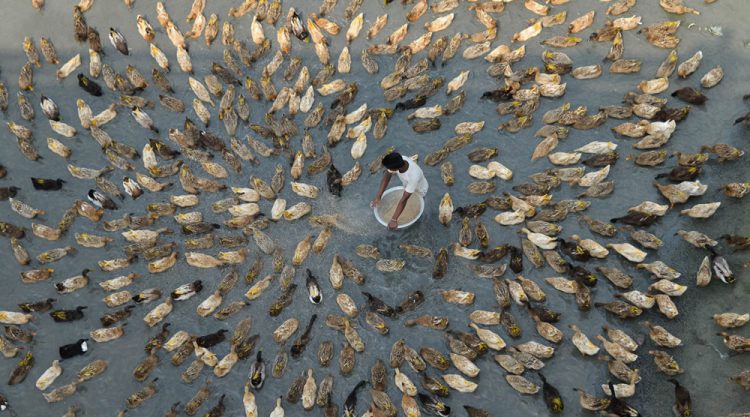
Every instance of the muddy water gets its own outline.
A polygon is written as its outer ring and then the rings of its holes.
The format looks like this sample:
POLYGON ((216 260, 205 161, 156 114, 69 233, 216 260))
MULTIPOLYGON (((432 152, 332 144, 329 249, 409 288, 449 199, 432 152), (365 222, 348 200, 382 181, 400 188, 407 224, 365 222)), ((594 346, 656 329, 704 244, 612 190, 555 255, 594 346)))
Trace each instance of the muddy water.
MULTIPOLYGON (((177 305, 168 319, 174 329, 200 334, 231 327, 248 313, 253 319, 253 332, 261 335, 260 347, 270 362, 279 350, 269 333, 284 320, 295 316, 304 324, 311 314, 339 313, 326 275, 334 252, 354 260, 367 276, 366 290, 395 305, 410 291, 421 289, 428 300, 417 312, 406 315, 437 314, 450 316, 452 329, 467 330, 469 311, 495 308, 490 282, 472 276, 464 259, 452 258, 445 280, 431 280, 432 261, 408 257, 399 251, 398 243, 407 242, 436 249, 456 241, 458 223, 444 229, 437 221, 437 205, 442 194, 448 190, 457 206, 483 200, 467 192, 469 162, 462 151, 450 156, 457 174, 454 187, 442 186, 438 167, 423 169, 431 185, 423 220, 403 232, 391 233, 375 222, 368 204, 381 178, 365 174, 338 199, 324 192, 312 203, 315 213, 340 213, 343 221, 323 255, 312 255, 304 265, 321 279, 325 300, 313 309, 300 288, 293 304, 278 317, 270 319, 266 310, 280 290, 274 286, 241 314, 225 322, 198 318, 194 309, 226 271, 192 269, 182 260, 164 275, 148 275, 143 259, 124 271, 143 274, 130 291, 157 286, 167 291, 185 282, 202 278, 207 288, 202 295, 177 305), (396 275, 376 272, 373 261, 358 259, 352 249, 361 242, 377 245, 384 257, 408 259, 407 267, 396 275), (468 308, 445 304, 435 295, 438 288, 457 288, 478 293, 475 305, 468 308)), ((720 200, 724 203, 712 220, 693 220, 670 213, 650 230, 665 241, 665 246, 646 261, 660 259, 682 272, 689 291, 676 302, 682 314, 670 322, 654 311, 645 316, 680 337, 685 345, 671 352, 686 371, 678 380, 691 390, 697 416, 714 416, 750 410, 745 393, 726 378, 750 365, 749 356, 727 354, 710 316, 721 311, 746 311, 750 287, 741 265, 747 256, 724 249, 738 276, 733 287, 715 283, 704 289, 693 289, 694 274, 704 254, 672 236, 680 229, 705 231, 715 238, 724 233, 750 234, 743 219, 749 214, 742 202, 728 200, 717 190, 721 184, 749 179, 745 161, 721 165, 712 159, 700 180, 710 186, 706 195, 688 204, 720 200)), ((19 416, 62 415, 69 404, 77 404, 87 415, 114 416, 124 407, 126 397, 140 387, 130 373, 145 356, 142 346, 157 330, 145 327, 140 319, 154 304, 137 307, 122 339, 106 344, 91 343, 90 354, 62 362, 65 371, 53 388, 70 382, 81 367, 97 357, 110 361, 106 373, 82 385, 76 395, 61 403, 47 405, 32 384, 57 355, 58 346, 86 336, 99 325, 98 318, 108 310, 100 300, 106 295, 95 283, 121 274, 100 272, 97 260, 119 257, 124 240, 113 233, 115 241, 103 250, 81 248, 76 255, 54 264, 53 283, 92 268, 92 285, 71 295, 57 296, 51 283, 24 285, 17 279, 22 269, 7 250, 0 253, 0 264, 5 266, 0 306, 13 311, 18 302, 57 297, 59 309, 89 305, 84 321, 58 324, 41 314, 30 327, 39 333, 31 347, 37 362, 24 384, 0 388, 19 416)), ((567 101, 594 111, 601 105, 615 104, 642 79, 650 79, 668 51, 649 46, 635 31, 624 33, 625 57, 644 60, 640 75, 605 75, 598 80, 578 81, 566 76, 567 92, 562 100, 543 99, 532 127, 514 135, 494 130, 501 122, 492 105, 477 98, 498 83, 485 74, 487 64, 481 59, 466 62, 460 55, 432 72, 449 80, 467 68, 472 71, 466 84, 467 103, 457 114, 442 118, 443 129, 429 134, 414 134, 402 113, 391 119, 387 136, 379 142, 369 138, 364 164, 394 145, 404 154, 423 157, 450 137, 458 122, 487 120, 487 126, 466 149, 481 146, 498 147, 498 160, 514 171, 514 184, 526 181, 527 175, 551 167, 545 160, 529 163, 542 113, 567 101)), ((668 151, 697 152, 702 144, 727 143, 745 148, 748 132, 731 121, 748 110, 741 100, 750 77, 745 16, 749 7, 741 0, 722 0, 711 6, 688 0, 702 15, 670 16, 653 1, 641 0, 631 13, 642 15, 646 24, 669 19, 681 20, 680 61, 702 49, 705 58, 699 71, 687 80, 672 79, 669 91, 682 86, 697 86, 698 78, 714 65, 722 65, 727 75, 720 85, 706 92, 710 100, 706 106, 694 107, 666 147, 668 151), (714 37, 699 27, 722 25, 724 37, 714 37)), ((367 346, 352 376, 340 376, 335 366, 321 370, 314 357, 320 341, 333 339, 338 356, 344 338, 317 321, 310 346, 300 360, 291 360, 281 381, 270 378, 256 397, 261 415, 267 415, 295 377, 311 366, 319 382, 326 373, 335 375, 334 401, 341 406, 352 385, 366 378, 376 358, 386 359, 392 343, 403 337, 411 347, 430 346, 447 353, 441 332, 403 327, 400 321, 389 321, 389 336, 374 334, 360 318, 360 332, 367 346)), ((93 182, 72 179, 65 168, 67 162, 45 149, 45 138, 53 134, 37 108, 33 137, 44 159, 32 164, 20 156, 10 135, 4 130, 0 161, 10 173, 0 184, 22 186, 18 198, 49 213, 37 221, 53 226, 75 199, 83 198, 93 182), (65 190, 57 193, 34 192, 27 178, 31 176, 67 179, 65 190)), ((4 23, 0 29, 0 76, 14 99, 17 74, 25 59, 21 47, 24 36, 52 38, 62 62, 81 52, 84 71, 88 63, 86 47, 73 41, 71 2, 49 1, 43 12, 34 11, 26 0, 1 4, 4 23)), ((644 378, 630 402, 648 416, 668 416, 673 399, 672 386, 658 373, 646 351, 655 347, 637 321, 621 322, 597 310, 578 312, 573 299, 541 284, 548 295, 547 306, 564 314, 560 327, 569 336, 568 324, 577 323, 592 339, 605 324, 624 329, 644 342, 636 364, 644 378)), ((155 65, 135 27, 135 15, 144 14, 158 27, 152 2, 137 0, 132 12, 117 1, 100 1, 85 15, 90 25, 99 28, 106 51, 103 61, 122 73, 129 62, 147 75, 155 65), (129 41, 131 56, 123 57, 110 46, 105 36, 109 27, 118 27, 129 41)), ((614 140, 622 157, 609 174, 617 184, 613 196, 593 200, 588 215, 606 220, 645 200, 663 201, 651 184, 654 174, 667 170, 637 168, 623 157, 631 153, 629 139, 614 138, 608 129, 617 123, 611 121, 597 130, 573 132, 557 149, 568 152, 592 140, 614 140)), ((35 107, 41 93, 54 99, 61 107, 62 119, 79 128, 79 135, 71 139, 58 138, 73 150, 69 163, 90 168, 102 168, 108 163, 86 131, 78 125, 74 100, 82 96, 97 114, 116 98, 110 91, 100 98, 89 97, 76 86, 75 78, 57 82, 51 65, 35 71, 36 90, 28 95, 35 107)), ((515 416, 548 415, 540 396, 520 396, 505 383, 502 372, 489 355, 480 360, 479 390, 472 394, 453 393, 446 402, 460 415, 465 404, 492 410, 494 415, 515 416)), ((588 415, 580 410, 573 387, 600 394, 598 386, 610 378, 604 362, 580 356, 567 340, 543 369, 547 379, 559 388, 567 405, 563 415, 588 415)), ((157 395, 128 416, 160 416, 175 401, 186 402, 209 375, 208 370, 190 387, 179 380, 183 367, 173 368, 166 353, 160 353, 161 364, 152 375, 159 378, 157 395)), ((353 105, 386 106, 376 82, 392 68, 391 57, 376 57, 382 68, 377 78, 368 75, 360 68, 359 55, 367 43, 362 35, 352 44, 352 73, 340 77, 360 84, 360 93, 353 105)), ((213 392, 203 413, 225 392, 228 417, 242 414, 241 392, 250 362, 239 362, 228 377, 213 380, 213 392)), ((152 134, 138 126, 123 108, 119 117, 104 128, 113 138, 140 148, 152 134)), ((516 0, 499 17, 499 34, 492 47, 508 41, 533 16, 516 0)), ((284 247, 288 258, 299 240, 316 233, 303 221, 275 224, 267 232, 284 247)), ((363 8, 366 30, 377 16, 388 12, 390 19, 379 40, 402 24, 407 7, 368 0, 363 8)), ((78 218, 69 233, 57 243, 30 237, 23 242, 31 254, 72 243, 74 232, 105 233, 100 226, 78 218)), ((190 51, 198 79, 208 73, 211 61, 222 62, 220 42, 208 50, 201 39, 191 43, 190 51)), ((159 27, 156 43, 168 54, 174 68, 169 77, 179 97, 189 104, 193 97, 184 74, 178 72, 173 48, 159 27)), ((586 41, 566 51, 578 66, 600 63, 610 46, 586 41)), ((168 191, 122 202, 120 211, 106 214, 108 220, 126 213, 144 213, 146 203, 167 201, 169 193, 182 193, 178 185, 168 191)), ((245 187, 250 173, 269 180, 275 164, 286 162, 275 157, 256 166, 244 166, 242 175, 232 173, 227 184, 245 187)), ((602 26, 607 3, 580 0, 553 9, 568 9, 568 21, 592 9, 598 11, 594 28, 602 26)), ((527 43, 527 58, 515 67, 541 66, 539 40, 564 33, 566 24, 547 30, 527 43)), ((636 279, 635 287, 645 291, 651 278, 614 254, 605 261, 592 261, 590 267, 607 264, 622 268, 636 279)), ((489 213, 484 216, 493 244, 518 243, 517 228, 497 226, 489 213)), ((483 29, 463 5, 448 32, 474 33, 483 29)), ((181 125, 185 116, 157 108, 148 110, 162 132, 181 125)), ((211 202, 230 196, 228 192, 200 196, 205 221, 221 222, 227 216, 210 213, 211 202)), ((353 165, 347 141, 331 151, 337 168, 343 173, 353 165)), ((525 331, 520 341, 540 340, 529 317, 515 305, 512 311, 525 331)), ((189 2, 167 2, 167 9, 184 32, 189 2)), ((311 51, 295 41, 293 53, 301 55, 314 75, 320 67, 311 51)), ((595 301, 611 301, 613 288, 603 281, 594 290, 595 301)), ((592 238, 572 217, 563 222, 565 236, 575 233, 592 238)), ((227 2, 209 1, 206 11, 226 19, 227 2)), ((250 16, 234 22, 237 37, 248 40, 250 16)), ((536 270, 526 264, 525 277, 538 280, 554 274, 550 269, 536 270)), ((0 218, 28 226, 28 222, 2 205, 0 218)), ((572 198, 582 190, 566 186, 554 191, 555 199, 572 198)), ((319 5, 286 0, 284 7, 294 5, 305 16, 319 5)), ((343 290, 362 304, 361 289, 347 280, 343 290)), ((337 58, 345 40, 340 36, 331 40, 332 61, 337 58)), ((8 375, 18 359, 0 360, 0 374, 8 375)), ((252 122, 261 122, 267 104, 252 107, 252 122)), ((407 42, 421 35, 421 22, 431 18, 429 13, 408 33, 407 42)), ((6 121, 22 121, 14 104, 3 117, 6 121)), ((224 303, 241 299, 244 291, 240 283, 224 303)), ((312 131, 318 145, 325 142, 325 130, 321 126, 312 131)), ((303 180, 324 189, 324 174, 303 180)), ((287 415, 302 415, 300 405, 285 404, 287 415)), ((302 200, 286 187, 281 195, 292 203, 302 200)), ((210 130, 224 134, 215 111, 210 130)), ((497 180, 497 193, 508 191, 513 184, 497 180)), ((331 18, 344 25, 342 3, 331 18)), ((159 94, 152 86, 143 95, 156 102, 159 94)), ((255 80, 271 54, 262 59, 252 74, 255 80)), ((444 103, 447 97, 440 91, 429 103, 444 103)), ((388 392, 397 404, 400 395, 391 383, 388 392)), ((221 357, 229 351, 226 342, 214 350, 221 357)), ((123 173, 114 171, 108 178, 119 184, 123 173)), ((403 370, 416 382, 420 377, 406 366, 403 370)), ((154 226, 176 226, 165 217, 154 226)), ((360 399, 359 413, 365 412, 366 393, 360 399)), ((276 44, 272 29, 265 25, 266 35, 276 44)), ((263 275, 270 273, 270 259, 265 259, 263 275)), ((244 137, 249 129, 241 127, 237 137, 244 137)), ((270 202, 264 201, 261 208, 270 211, 270 202)))

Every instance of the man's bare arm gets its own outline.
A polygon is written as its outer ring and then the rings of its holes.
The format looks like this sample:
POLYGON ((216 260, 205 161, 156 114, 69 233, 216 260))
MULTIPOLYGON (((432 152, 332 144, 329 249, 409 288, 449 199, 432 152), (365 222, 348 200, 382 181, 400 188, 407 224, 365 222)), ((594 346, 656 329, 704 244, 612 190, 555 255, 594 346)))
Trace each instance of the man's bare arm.
POLYGON ((389 183, 392 176, 393 175, 386 171, 381 181, 379 189, 375 199, 379 201, 381 198, 389 183))
POLYGON ((402 198, 400 200, 395 210, 391 219, 391 220, 395 220, 397 221, 404 209, 408 201, 412 194, 413 193, 403 192, 402 198))

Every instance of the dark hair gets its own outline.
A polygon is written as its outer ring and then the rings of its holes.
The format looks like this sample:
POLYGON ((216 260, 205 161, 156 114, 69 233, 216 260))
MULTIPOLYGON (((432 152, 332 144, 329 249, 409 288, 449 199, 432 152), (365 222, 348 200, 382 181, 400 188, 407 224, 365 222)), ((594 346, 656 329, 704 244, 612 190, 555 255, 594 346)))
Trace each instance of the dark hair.
POLYGON ((387 169, 392 170, 397 170, 403 166, 404 161, 401 155, 397 152, 391 152, 383 157, 382 163, 387 169))

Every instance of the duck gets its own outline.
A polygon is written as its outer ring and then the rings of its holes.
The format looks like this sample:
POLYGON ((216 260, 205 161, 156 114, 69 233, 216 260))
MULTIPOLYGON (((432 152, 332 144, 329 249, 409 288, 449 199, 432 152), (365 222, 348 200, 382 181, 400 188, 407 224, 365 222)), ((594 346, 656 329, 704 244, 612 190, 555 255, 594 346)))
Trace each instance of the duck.
POLYGON ((79 306, 72 310, 56 310, 49 313, 49 314, 55 322, 69 322, 79 320, 83 318, 84 316, 83 310, 89 308, 86 306, 79 306))
POLYGON ((510 256, 510 260, 509 265, 512 271, 517 274, 523 272, 523 259, 521 255, 521 250, 514 246, 511 246, 509 250, 510 256))
POLYGON ((66 182, 62 179, 53 179, 37 178, 31 177, 31 181, 33 186, 35 190, 50 191, 57 191, 61 190, 63 186, 66 182))
POLYGON ((127 194, 135 200, 143 194, 143 191, 141 187, 137 182, 126 176, 122 181, 123 186, 127 194))
POLYGON ((634 226, 640 226, 638 227, 648 226, 652 224, 658 220, 659 216, 643 213, 635 211, 632 211, 624 216, 610 219, 610 223, 614 223, 618 222, 634 226))
POLYGON ((450 415, 451 408, 442 401, 423 393, 418 393, 417 396, 419 400, 422 404, 424 408, 433 414, 440 416, 446 417, 450 415))
POLYGON ((630 406, 625 402, 615 396, 615 389, 613 383, 610 381, 608 381, 608 385, 611 393, 610 400, 608 406, 603 410, 617 417, 641 417, 641 414, 634 408, 630 406))
POLYGON ((221 329, 216 332, 201 336, 196 339, 196 344, 201 347, 205 348, 209 348, 214 346, 222 342, 226 339, 224 334, 228 331, 225 329, 221 329))
POLYGON ((571 264, 569 264, 567 268, 567 272, 570 276, 584 284, 589 287, 594 287, 598 280, 597 276, 593 273, 582 267, 571 264))
POLYGON ((92 95, 98 97, 103 95, 101 86, 81 73, 77 77, 79 86, 85 91, 92 95))
POLYGON ((727 244, 735 250, 742 250, 750 248, 750 237, 745 236, 725 234, 719 237, 724 240, 727 244))
POLYGON ((158 299, 161 298, 161 293, 160 289, 156 288, 150 288, 140 292, 132 297, 132 301, 139 304, 145 304, 158 299))
POLYGON ((314 304, 319 304, 322 300, 322 294, 317 280, 310 270, 311 269, 306 269, 307 277, 306 282, 306 286, 308 291, 309 297, 310 302, 314 304))
POLYGON ((693 181, 701 174, 702 170, 702 166, 683 166, 681 165, 674 168, 668 173, 662 173, 655 176, 655 179, 667 178, 671 181, 677 183, 684 181, 693 181))
POLYGON ((734 351, 739 352, 750 352, 750 338, 746 338, 738 335, 733 335, 725 332, 721 332, 716 335, 723 337, 724 343, 728 348, 734 351))
POLYGON ((559 392, 555 387, 548 383, 545 377, 542 373, 538 374, 543 384, 542 388, 544 400, 549 410, 553 413, 561 413, 564 409, 564 404, 559 392))
POLYGON ((122 34, 114 28, 109 28, 109 39, 111 43, 118 51, 124 55, 129 55, 129 51, 126 40, 122 34))
POLYGON ((665 122, 671 120, 676 122, 680 122, 684 120, 688 115, 690 111, 690 106, 680 108, 668 108, 657 111, 652 119, 654 121, 665 122))
POLYGON ((19 187, 11 186, 7 187, 0 187, 0 201, 8 200, 16 196, 18 191, 21 190, 19 187))
POLYGON ((691 399, 689 391, 685 388, 675 379, 668 379, 669 382, 675 385, 675 403, 673 407, 673 411, 677 417, 692 417, 693 413, 691 399))
POLYGON ((62 359, 68 359, 76 356, 83 355, 88 351, 88 339, 80 339, 74 343, 65 345, 59 347, 59 354, 62 359))
POLYGON ((480 98, 484 100, 485 99, 490 100, 494 102, 506 101, 512 99, 514 94, 514 89, 510 86, 506 86, 501 88, 494 90, 484 92, 480 98))
POLYGON ((735 119, 734 123, 735 125, 741 123, 747 126, 750 126, 750 112, 748 112, 748 113, 742 116, 735 119))
POLYGON ((715 251, 710 245, 705 248, 707 248, 711 254, 709 258, 711 263, 711 269, 714 276, 718 278, 723 282, 727 284, 734 283, 735 279, 734 275, 726 259, 715 251))
POLYGON ((201 280, 195 280, 193 282, 181 285, 171 292, 170 296, 173 300, 178 301, 183 301, 188 299, 192 297, 202 291, 203 287, 201 280))
POLYGON ((329 192, 334 196, 341 197, 342 186, 341 181, 342 181, 342 177, 340 173, 332 163, 329 167, 327 174, 327 180, 326 180, 329 192))
POLYGON ((309 37, 309 33, 302 23, 300 16, 297 13, 293 8, 289 8, 288 18, 289 24, 293 35, 301 41, 306 41, 309 37))
POLYGON ((690 104, 701 105, 708 101, 708 98, 699 91, 691 87, 684 87, 674 91, 670 96, 675 97, 690 104))
POLYGON ((582 247, 576 242, 567 241, 561 238, 557 238, 557 240, 560 244, 560 247, 563 253, 564 253, 574 260, 583 262, 588 261, 591 257, 589 251, 582 247))
POLYGON ((44 114, 49 119, 55 121, 60 121, 59 112, 59 108, 55 102, 46 96, 42 95, 40 98, 40 105, 44 114))
POLYGON ((57 300, 54 298, 49 298, 40 301, 32 302, 19 303, 18 305, 21 310, 27 313, 34 312, 46 312, 52 309, 54 304, 57 300))
POLYGON ((249 380, 250 384, 254 389, 259 390, 261 389, 265 380, 266 375, 265 368, 265 363, 262 358, 262 351, 258 351, 255 362, 251 366, 249 380))
POLYGON ((561 314, 550 309, 542 307, 538 307, 532 306, 531 302, 528 302, 527 305, 531 316, 535 321, 539 321, 543 322, 552 323, 558 322, 560 320, 561 314))
POLYGON ((119 208, 115 202, 111 199, 103 194, 95 190, 89 189, 87 196, 88 198, 96 207, 106 209, 112 210, 116 210, 119 208))
POLYGON ((395 107, 394 106, 394 111, 400 111, 414 109, 423 106, 426 102, 427 97, 423 96, 417 96, 413 98, 402 102, 397 103, 395 107))
POLYGON ((140 108, 136 106, 131 108, 131 114, 137 123, 144 128, 152 131, 157 134, 159 133, 159 129, 155 126, 153 121, 149 115, 140 108))

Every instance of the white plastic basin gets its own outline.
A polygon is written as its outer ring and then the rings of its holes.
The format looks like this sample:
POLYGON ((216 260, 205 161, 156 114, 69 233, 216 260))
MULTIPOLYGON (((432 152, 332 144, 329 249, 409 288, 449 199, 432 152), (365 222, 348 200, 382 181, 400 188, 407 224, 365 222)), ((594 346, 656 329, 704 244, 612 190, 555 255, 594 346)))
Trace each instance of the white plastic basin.
MULTIPOLYGON (((384 220, 383 217, 389 219, 400 199, 404 188, 403 186, 398 186, 386 190, 382 195, 380 204, 373 209, 375 217, 379 223, 386 227, 388 226, 388 221, 384 220), (381 212, 385 215, 381 217, 381 212)), ((404 229, 414 224, 422 216, 424 209, 424 201, 421 195, 414 193, 409 199, 407 206, 399 219, 399 224, 396 229, 404 229), (410 220, 403 217, 407 214, 407 208, 414 204, 418 204, 419 209, 416 216, 410 220)))

